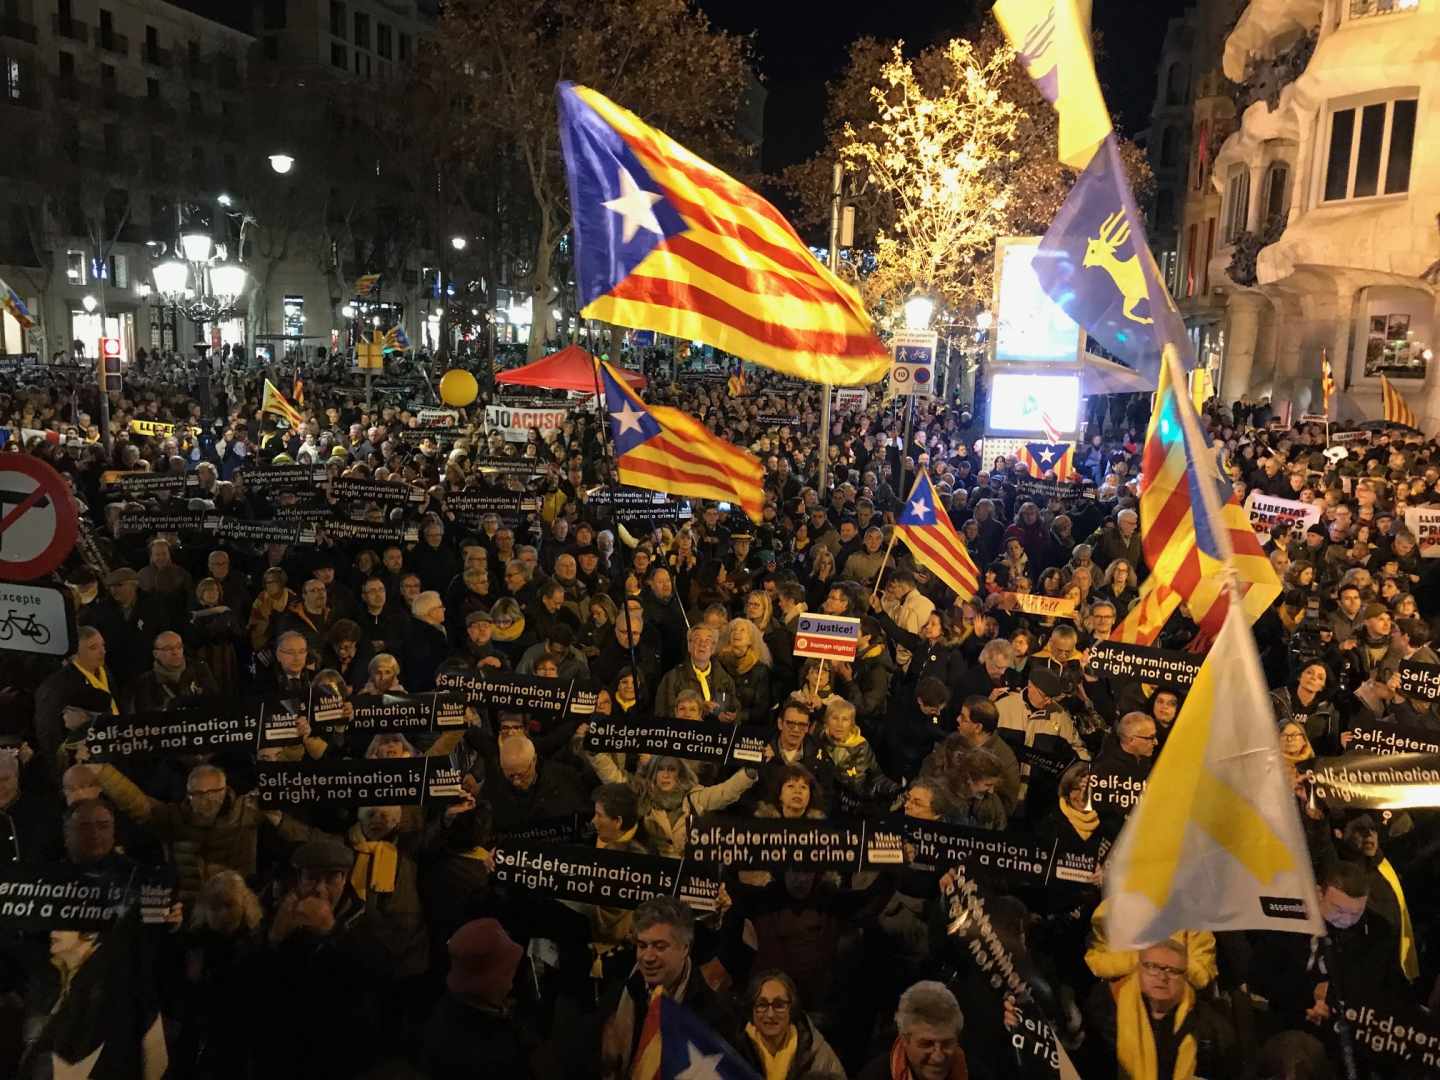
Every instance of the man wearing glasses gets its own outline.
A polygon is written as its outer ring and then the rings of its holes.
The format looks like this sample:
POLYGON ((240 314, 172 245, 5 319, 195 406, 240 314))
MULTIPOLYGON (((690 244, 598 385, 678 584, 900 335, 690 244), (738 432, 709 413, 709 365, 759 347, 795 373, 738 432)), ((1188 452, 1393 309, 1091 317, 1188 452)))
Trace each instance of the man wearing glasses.
POLYGON ((1097 810, 1116 830, 1139 800, 1153 765, 1159 738, 1154 719, 1146 713, 1133 711, 1123 715, 1106 741, 1095 761, 1095 780, 1092 790, 1092 798, 1097 810))
POLYGON ((220 692, 215 679, 207 664, 198 658, 187 662, 183 641, 179 634, 168 631, 157 634, 152 647, 153 662, 151 669, 140 675, 135 684, 128 705, 128 712, 167 710, 173 708, 184 699, 205 695, 215 695, 220 692))

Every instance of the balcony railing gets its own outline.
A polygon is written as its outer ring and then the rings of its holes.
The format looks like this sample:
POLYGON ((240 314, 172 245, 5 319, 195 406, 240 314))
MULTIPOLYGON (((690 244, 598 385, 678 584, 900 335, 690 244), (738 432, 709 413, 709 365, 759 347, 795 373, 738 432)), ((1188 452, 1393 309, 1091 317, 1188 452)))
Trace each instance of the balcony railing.
POLYGON ((1348 20, 1354 20, 1413 11, 1419 7, 1419 0, 1348 0, 1348 20))
POLYGON ((11 16, 0 16, 0 37, 11 38, 33 44, 37 43, 37 29, 35 25, 11 16))
POLYGON ((58 36, 82 43, 87 43, 89 38, 87 25, 72 19, 62 19, 58 14, 51 17, 52 32, 58 36))

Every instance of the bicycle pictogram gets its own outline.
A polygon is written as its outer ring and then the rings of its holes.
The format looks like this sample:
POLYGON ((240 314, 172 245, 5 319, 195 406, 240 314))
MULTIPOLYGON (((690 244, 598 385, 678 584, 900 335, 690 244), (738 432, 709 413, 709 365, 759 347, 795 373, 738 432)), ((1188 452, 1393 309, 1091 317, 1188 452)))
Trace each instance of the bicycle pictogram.
POLYGON ((51 636, 50 628, 37 621, 33 613, 21 615, 12 607, 6 618, 0 621, 0 641, 10 641, 15 633, 32 640, 38 645, 43 646, 49 643, 51 636))

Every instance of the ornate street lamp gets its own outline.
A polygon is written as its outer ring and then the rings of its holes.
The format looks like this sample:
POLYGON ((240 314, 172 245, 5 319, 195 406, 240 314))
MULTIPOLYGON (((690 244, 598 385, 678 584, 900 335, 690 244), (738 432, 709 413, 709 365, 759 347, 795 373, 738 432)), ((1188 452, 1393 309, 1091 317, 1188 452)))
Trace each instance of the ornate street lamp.
MULTIPOLYGON (((156 265, 152 272, 157 297, 163 304, 171 306, 194 323, 218 322, 234 317, 239 311, 250 283, 249 274, 239 262, 228 258, 224 245, 216 245, 209 232, 192 227, 181 232, 173 247, 174 255, 156 265)), ((245 223, 242 219, 242 238, 245 223)))

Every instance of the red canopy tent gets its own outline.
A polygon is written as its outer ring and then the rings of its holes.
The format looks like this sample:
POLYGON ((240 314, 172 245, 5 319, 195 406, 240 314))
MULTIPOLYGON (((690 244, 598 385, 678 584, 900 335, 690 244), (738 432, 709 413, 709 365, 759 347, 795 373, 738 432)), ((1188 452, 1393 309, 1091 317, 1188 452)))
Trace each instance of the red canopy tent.
MULTIPOLYGON (((557 352, 525 365, 499 373, 495 378, 498 383, 556 390, 578 391, 594 395, 597 383, 593 356, 579 346, 571 345, 557 352)), ((644 375, 617 368, 621 375, 638 391, 648 385, 644 375)))

